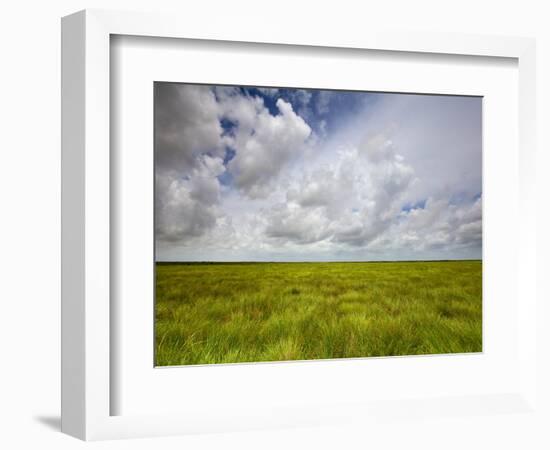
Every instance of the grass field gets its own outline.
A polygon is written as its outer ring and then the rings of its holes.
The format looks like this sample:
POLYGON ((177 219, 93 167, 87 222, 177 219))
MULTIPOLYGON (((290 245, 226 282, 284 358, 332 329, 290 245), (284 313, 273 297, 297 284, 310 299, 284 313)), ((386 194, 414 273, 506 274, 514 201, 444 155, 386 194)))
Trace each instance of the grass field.
POLYGON ((478 352, 482 351, 482 261, 448 261, 442 262, 326 263, 156 263, 156 366, 317 359, 378 356, 478 352))

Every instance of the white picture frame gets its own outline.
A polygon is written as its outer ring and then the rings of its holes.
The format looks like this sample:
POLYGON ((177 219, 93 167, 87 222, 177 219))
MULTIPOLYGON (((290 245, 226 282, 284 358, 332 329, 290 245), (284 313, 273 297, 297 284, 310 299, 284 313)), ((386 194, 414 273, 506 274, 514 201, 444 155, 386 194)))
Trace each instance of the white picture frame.
MULTIPOLYGON (((171 15, 88 10, 65 17, 62 22, 62 173, 62 430, 66 433, 87 440, 156 436, 227 430, 238 430, 370 420, 380 415, 391 415, 391 406, 380 401, 376 405, 345 403, 333 406, 328 413, 312 403, 299 408, 275 408, 271 413, 232 416, 230 405, 219 405, 221 412, 169 414, 112 415, 111 397, 114 389, 110 373, 113 326, 110 316, 111 274, 110 270, 111 242, 110 180, 113 175, 110 169, 110 39, 112 35, 155 37, 268 44, 278 44, 345 49, 362 49, 386 51, 511 58, 517 60, 519 78, 518 121, 519 139, 519 210, 517 286, 521 296, 517 320, 520 364, 517 390, 499 395, 477 396, 461 399, 428 399, 420 403, 408 404, 412 416, 419 409, 431 408, 442 414, 470 414, 474 403, 476 413, 494 414, 506 408, 535 415, 542 406, 537 404, 536 303, 535 257, 536 245, 534 205, 535 139, 535 46, 533 39, 465 35, 404 33, 377 31, 340 33, 332 35, 277 28, 269 29, 254 27, 234 29, 229 23, 210 30, 191 17, 175 17, 171 15)), ((311 370, 324 370, 320 365, 311 370)))

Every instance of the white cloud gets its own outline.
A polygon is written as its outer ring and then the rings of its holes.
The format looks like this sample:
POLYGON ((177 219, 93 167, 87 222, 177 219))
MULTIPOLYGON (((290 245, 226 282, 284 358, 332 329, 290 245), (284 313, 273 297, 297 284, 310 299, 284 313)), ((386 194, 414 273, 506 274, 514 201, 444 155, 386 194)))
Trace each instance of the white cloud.
POLYGON ((223 160, 219 158, 213 158, 205 155, 199 158, 189 177, 181 178, 174 177, 168 173, 156 175, 156 222, 155 226, 158 239, 171 242, 188 240, 199 237, 215 226, 221 212, 218 205, 220 193, 220 184, 217 177, 224 172, 223 160))
POLYGON ((156 236, 160 259, 281 259, 285 260, 334 259, 350 260, 479 257, 481 250, 481 199, 473 200, 481 191, 481 136, 477 116, 479 103, 456 99, 420 96, 381 96, 365 103, 365 111, 341 118, 341 127, 327 135, 328 109, 334 94, 299 90, 283 97, 275 88, 264 94, 278 97, 275 115, 269 111, 261 97, 254 97, 237 88, 178 85, 167 85, 157 93, 156 151, 156 236), (316 114, 317 127, 326 130, 320 135, 315 134, 309 122, 310 114, 316 114))
POLYGON ((287 164, 302 151, 312 130, 303 119, 294 112, 291 104, 286 102, 282 98, 277 100, 276 105, 279 110, 279 114, 274 116, 263 106, 262 100, 258 98, 252 99, 240 96, 234 96, 224 102, 227 116, 239 124, 238 129, 231 141, 230 146, 235 149, 236 155, 228 165, 228 170, 234 177, 236 186, 247 195, 252 198, 264 198, 268 196, 273 188, 271 184, 287 164))
POLYGON ((273 207, 267 214, 267 226, 264 232, 268 238, 276 240, 278 244, 284 245, 288 242, 300 244, 307 244, 316 242, 328 238, 330 234, 329 228, 331 224, 321 208, 302 208, 295 204, 284 205, 280 204, 273 207))
MULTIPOLYGON (((480 197, 473 204, 451 205, 444 199, 428 199, 424 207, 402 212, 400 218, 386 233, 387 237, 391 238, 391 247, 396 248, 404 248, 421 251, 445 248, 449 250, 459 250, 463 248, 475 248, 481 246, 482 221, 481 220, 482 201, 480 197)), ((389 244, 381 242, 377 244, 386 246, 389 244)))
POLYGON ((303 89, 298 89, 291 91, 292 93, 290 97, 292 104, 296 105, 297 109, 299 110, 308 106, 313 96, 312 91, 303 89))
POLYGON ((260 97, 243 96, 236 88, 168 84, 162 83, 156 87, 156 147, 155 151, 156 173, 156 232, 159 240, 172 242, 176 241, 187 242, 203 235, 227 218, 221 217, 222 211, 219 206, 221 187, 218 177, 227 170, 222 160, 228 146, 237 153, 227 167, 236 185, 243 193, 252 198, 267 197, 273 188, 271 184, 288 162, 302 150, 311 132, 309 126, 294 112, 291 104, 279 99, 276 104, 280 113, 274 116, 270 114, 260 97), (221 125, 222 118, 235 123, 235 133, 226 134, 221 125))
POLYGON ((365 136, 362 141, 359 147, 359 151, 366 154, 367 157, 372 161, 376 163, 383 161, 391 161, 396 157, 392 142, 385 133, 377 133, 377 134, 365 136))
POLYGON ((329 107, 333 94, 331 91, 322 90, 317 92, 317 96, 315 106, 316 112, 321 115, 327 114, 329 111, 329 107))
POLYGON ((160 83, 155 86, 156 101, 155 106, 155 161, 159 170, 166 171, 185 172, 195 167, 198 157, 205 152, 219 156, 223 156, 224 146, 222 135, 222 128, 219 121, 220 115, 219 106, 211 89, 207 86, 200 86, 165 83, 160 83))
POLYGON ((277 88, 264 88, 258 87, 257 89, 263 94, 267 96, 274 97, 276 97, 279 93, 279 89, 277 88))
POLYGON ((386 229, 388 225, 400 210, 402 194, 414 181, 414 172, 395 151, 387 138, 366 140, 372 148, 378 140, 381 148, 367 152, 364 145, 336 152, 336 160, 329 163, 321 162, 321 167, 313 167, 303 173, 300 178, 291 183, 286 196, 287 201, 276 206, 277 214, 269 214, 267 232, 268 236, 300 243, 309 243, 327 239, 335 243, 353 246, 364 246, 386 229), (386 153, 384 159, 378 158, 382 151, 386 153))

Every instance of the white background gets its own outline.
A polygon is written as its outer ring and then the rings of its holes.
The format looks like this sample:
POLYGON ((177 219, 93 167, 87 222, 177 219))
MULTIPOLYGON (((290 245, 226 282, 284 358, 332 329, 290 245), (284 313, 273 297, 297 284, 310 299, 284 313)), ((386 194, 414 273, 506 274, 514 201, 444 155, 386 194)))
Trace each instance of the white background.
MULTIPOLYGON (((115 1, 69 1, 45 2, 21 1, 3 5, 0 17, 2 67, 0 71, 1 138, 0 187, 2 205, 1 234, 2 269, 0 330, 2 346, 2 369, 0 377, 0 446, 4 448, 80 448, 88 444, 100 448, 279 448, 283 446, 289 448, 431 448, 548 448, 549 443, 541 441, 546 434, 536 432, 538 424, 528 421, 528 416, 505 415, 480 417, 475 420, 464 418, 427 419, 366 429, 359 426, 301 429, 264 432, 241 433, 85 444, 59 433, 59 329, 60 301, 59 262, 60 48, 59 17, 85 7, 97 7, 142 10, 179 10, 200 17, 206 27, 214 27, 217 20, 228 20, 238 25, 248 20, 268 21, 283 27, 318 28, 337 34, 340 26, 361 30, 374 25, 392 28, 534 36, 538 37, 539 161, 539 274, 548 273, 548 265, 543 256, 548 248, 548 239, 542 230, 550 229, 548 209, 549 178, 546 173, 549 162, 549 136, 545 126, 550 123, 550 40, 549 15, 542 1, 464 1, 456 2, 424 1, 346 2, 301 2, 280 0, 261 7, 259 2, 232 1, 218 2, 115 1)), ((540 362, 548 376, 548 357, 540 362)), ((541 277, 541 289, 549 283, 541 277)))

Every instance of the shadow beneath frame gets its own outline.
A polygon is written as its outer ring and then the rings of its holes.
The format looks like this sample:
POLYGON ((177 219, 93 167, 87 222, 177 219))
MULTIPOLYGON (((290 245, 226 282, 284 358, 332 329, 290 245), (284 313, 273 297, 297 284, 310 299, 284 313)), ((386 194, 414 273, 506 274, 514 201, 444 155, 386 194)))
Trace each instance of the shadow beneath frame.
POLYGON ((51 430, 60 432, 61 430, 61 417, 59 416, 55 416, 51 415, 53 416, 35 416, 34 419, 37 422, 50 429, 51 430))

